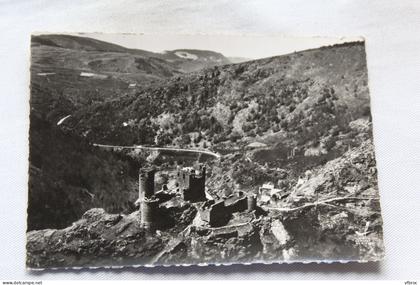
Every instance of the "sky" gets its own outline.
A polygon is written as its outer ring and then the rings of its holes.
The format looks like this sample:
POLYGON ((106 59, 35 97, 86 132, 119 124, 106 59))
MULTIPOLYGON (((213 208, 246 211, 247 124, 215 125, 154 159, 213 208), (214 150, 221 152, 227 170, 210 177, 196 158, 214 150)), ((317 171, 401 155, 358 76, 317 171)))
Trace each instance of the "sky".
POLYGON ((317 48, 323 46, 352 41, 359 41, 364 39, 357 37, 348 38, 318 37, 288 37, 277 35, 210 35, 197 34, 193 35, 159 34, 117 34, 95 33, 88 33, 86 34, 75 34, 77 35, 89 37, 108 42, 114 43, 125 47, 146 50, 156 52, 162 52, 166 50, 183 49, 193 49, 210 50, 219 52, 228 57, 241 57, 249 59, 255 59, 285 54, 308 49, 317 48))

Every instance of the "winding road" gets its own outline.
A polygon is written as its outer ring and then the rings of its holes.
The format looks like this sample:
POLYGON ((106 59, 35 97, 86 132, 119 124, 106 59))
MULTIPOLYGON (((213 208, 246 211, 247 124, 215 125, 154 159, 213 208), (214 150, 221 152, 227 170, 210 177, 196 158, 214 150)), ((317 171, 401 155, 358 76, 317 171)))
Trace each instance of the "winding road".
POLYGON ((95 143, 92 145, 97 147, 104 148, 112 148, 133 149, 143 149, 148 150, 163 151, 167 151, 184 152, 188 152, 206 154, 214 157, 218 159, 220 159, 221 155, 217 153, 206 150, 200 149, 186 149, 171 147, 155 147, 138 145, 130 146, 107 145, 103 144, 97 144, 95 143))

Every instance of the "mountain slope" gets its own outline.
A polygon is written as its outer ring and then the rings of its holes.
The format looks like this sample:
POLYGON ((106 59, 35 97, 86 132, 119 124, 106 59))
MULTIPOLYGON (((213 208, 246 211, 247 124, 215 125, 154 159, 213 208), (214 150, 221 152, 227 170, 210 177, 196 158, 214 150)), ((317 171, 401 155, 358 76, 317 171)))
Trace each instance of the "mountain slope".
POLYGON ((369 124, 370 114, 364 43, 355 42, 237 64, 214 67, 160 81, 145 87, 137 87, 136 93, 114 100, 94 105, 75 111, 62 127, 83 136, 90 142, 121 145, 142 144, 207 148, 225 153, 243 153, 247 145, 257 142, 265 144, 266 148, 249 152, 251 157, 241 156, 237 168, 229 168, 235 162, 227 159, 225 167, 228 174, 232 172, 235 181, 247 188, 257 186, 269 171, 259 166, 267 164, 269 168, 287 168, 295 179, 305 170, 340 156, 351 147, 357 146, 372 133, 369 128, 361 132, 351 127, 352 122, 359 119, 369 124), (260 179, 244 180, 242 175, 248 168, 264 173, 260 179))
POLYGON ((28 202, 28 230, 50 228, 63 228, 80 218, 83 213, 93 207, 102 207, 111 213, 118 213, 134 210, 134 202, 138 194, 137 183, 138 163, 126 157, 110 152, 99 151, 91 146, 86 142, 75 136, 61 131, 40 118, 32 115, 30 126, 29 185, 28 202))
MULTIPOLYGON (((116 61, 121 60, 120 58, 128 57, 136 59, 142 58, 152 61, 156 64, 160 63, 167 68, 176 70, 181 73, 185 73, 199 70, 203 68, 231 63, 228 59, 220 53, 206 50, 180 49, 159 53, 138 49, 132 49, 87 37, 68 35, 49 34, 51 35, 42 35, 32 36, 31 47, 36 50, 32 54, 37 55, 37 52, 45 49, 48 53, 55 52, 60 53, 54 56, 61 59, 60 64, 70 65, 71 67, 80 69, 93 60, 94 57, 98 57, 95 62, 99 62, 103 58, 116 61)), ((138 70, 134 71, 142 71, 141 66, 137 66, 138 70)), ((111 68, 107 66, 107 62, 104 62, 104 67, 111 68)), ((55 60, 53 54, 50 63, 55 60)), ((170 77, 170 74, 165 75, 170 77)))
MULTIPOLYGON (((130 49, 118 45, 86 37, 77 36, 61 34, 48 34, 44 35, 40 35, 32 36, 32 41, 31 39, 32 46, 47 46, 78 50, 79 51, 90 51, 113 52, 121 52, 126 53, 130 49)), ((153 54, 145 51, 145 55, 153 54)))
POLYGON ((191 72, 198 71, 204 68, 210 68, 208 67, 223 65, 231 63, 230 60, 220 53, 215 52, 206 50, 182 49, 177 49, 179 50, 166 51, 161 58, 174 64, 177 68, 185 73, 191 72))
POLYGON ((96 103, 118 98, 133 93, 137 86, 146 86, 152 84, 160 79, 164 79, 193 70, 197 70, 207 67, 228 63, 227 59, 223 55, 211 51, 189 50, 169 51, 165 53, 156 53, 143 50, 132 49, 86 37, 67 35, 52 35, 44 35, 32 36, 31 47, 31 85, 32 91, 31 98, 34 102, 33 111, 54 123, 67 114, 67 112, 57 114, 57 109, 76 109, 96 103), (188 51, 192 58, 183 56, 188 51), (50 116, 50 112, 55 113, 50 116))
MULTIPOLYGON (((186 74, 181 74, 167 78, 160 78, 124 91, 124 82, 101 78, 81 78, 73 68, 67 68, 61 79, 56 81, 51 77, 32 74, 31 112, 47 122, 55 128, 91 143, 100 143, 118 145, 144 144, 190 148, 208 148, 224 155, 219 165, 213 165, 213 171, 207 182, 216 196, 222 195, 219 190, 224 188, 251 190, 267 181, 278 183, 284 176, 290 186, 308 169, 319 166, 344 154, 348 149, 359 146, 367 138, 371 137, 369 100, 364 45, 363 41, 344 44, 236 64, 217 66, 186 74), (265 147, 255 149, 249 148, 254 143, 261 144, 265 147), (358 122, 368 126, 361 129, 357 127, 358 122), (253 175, 247 175, 251 170, 253 175)), ((192 50, 181 50, 181 57, 192 57, 192 50)), ((74 52, 65 48, 67 56, 74 52)), ((44 63, 50 67, 55 64, 44 63)), ((51 161, 51 166, 58 162, 51 161)))
MULTIPOLYGON (((294 133, 299 131, 304 134, 303 142, 316 141, 330 127, 345 128, 352 119, 369 115, 369 96, 367 88, 367 78, 363 43, 352 43, 332 47, 242 63, 211 68, 161 81, 149 86, 136 88, 136 93, 119 99, 91 106, 76 112, 68 122, 68 126, 80 134, 88 132, 87 137, 91 141, 116 144, 151 143, 155 140, 157 135, 164 137, 163 144, 171 142, 176 144, 182 135, 200 131, 210 144, 217 144, 230 139, 245 143, 255 136, 261 136, 263 141, 269 139, 270 130, 274 130, 278 139, 291 139, 294 133), (163 122, 163 117, 171 117, 169 126, 163 122), (101 130, 100 134, 90 129, 101 130), (127 121, 133 122, 125 127, 127 121)), ((297 135, 293 140, 297 143, 297 135)))

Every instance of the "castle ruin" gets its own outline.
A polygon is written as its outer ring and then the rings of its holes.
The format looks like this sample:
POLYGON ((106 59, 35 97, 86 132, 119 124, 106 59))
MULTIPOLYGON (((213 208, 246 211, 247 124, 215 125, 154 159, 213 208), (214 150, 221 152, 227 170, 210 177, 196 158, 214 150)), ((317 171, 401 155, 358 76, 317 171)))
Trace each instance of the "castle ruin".
POLYGON ((243 191, 237 191, 228 196, 216 201, 214 200, 207 200, 205 191, 206 171, 205 166, 200 165, 198 169, 191 167, 178 168, 176 173, 177 193, 171 192, 163 186, 161 191, 155 192, 155 168, 141 168, 139 174, 139 186, 140 222, 142 227, 151 230, 156 230, 162 221, 160 215, 164 213, 160 211, 160 204, 177 196, 183 200, 193 203, 200 202, 205 202, 198 205, 198 210, 201 220, 207 223, 212 227, 217 227, 222 226, 228 223, 234 213, 243 212, 253 212, 258 210, 257 203, 257 195, 250 193, 246 195, 243 191))
POLYGON ((258 216, 258 208, 256 203, 257 195, 255 194, 251 194, 245 195, 245 192, 239 191, 223 199, 217 200, 219 201, 210 200, 201 205, 199 209, 199 212, 201 220, 206 222, 212 227, 218 227, 226 225, 234 213, 243 212, 248 212, 250 213, 255 211, 258 216))

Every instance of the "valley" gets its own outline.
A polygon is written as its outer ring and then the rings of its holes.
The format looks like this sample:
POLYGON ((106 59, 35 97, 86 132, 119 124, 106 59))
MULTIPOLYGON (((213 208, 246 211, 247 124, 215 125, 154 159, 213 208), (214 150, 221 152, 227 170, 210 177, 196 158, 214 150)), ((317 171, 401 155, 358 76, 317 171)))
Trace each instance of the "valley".
POLYGON ((161 53, 131 49, 89 38, 66 35, 40 35, 32 38, 31 92, 28 224, 28 263, 30 267, 97 266, 135 264, 180 264, 320 260, 380 260, 383 256, 382 227, 373 140, 365 49, 364 42, 351 42, 283 55, 234 63, 220 53, 205 50, 179 49, 161 53), (199 214, 202 203, 179 198, 178 169, 188 169, 206 165, 205 180, 206 200, 225 201, 237 195, 256 195, 258 208, 253 212, 234 212, 225 224, 219 227, 203 223, 199 214), (153 166, 156 172, 155 192, 173 195, 159 205, 169 223, 151 235, 139 222, 143 212, 135 203, 139 198, 139 170, 153 166))

